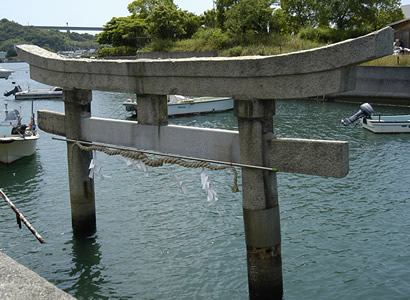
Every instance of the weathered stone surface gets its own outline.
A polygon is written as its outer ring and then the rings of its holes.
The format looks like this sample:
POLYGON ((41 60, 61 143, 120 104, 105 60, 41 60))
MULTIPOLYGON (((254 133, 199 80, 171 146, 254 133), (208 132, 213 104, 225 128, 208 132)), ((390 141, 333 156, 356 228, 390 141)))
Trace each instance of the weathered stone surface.
MULTIPOLYGON (((96 216, 94 183, 93 179, 89 177, 89 166, 93 156, 91 152, 82 151, 76 147, 72 147, 72 143, 67 143, 68 172, 70 192, 71 209, 73 232, 75 236, 87 237, 95 233, 96 229, 96 216)), ((65 134, 67 138, 83 140, 84 129, 81 126, 83 118, 89 118, 91 115, 91 106, 92 94, 90 90, 68 89, 63 90, 63 96, 65 111, 65 134)))
MULTIPOLYGON (((134 121, 116 120, 100 118, 86 118, 82 120, 83 138, 85 140, 122 146, 201 158, 240 163, 239 136, 238 131, 189 127, 172 125, 164 126, 141 125, 134 121)), ((313 140, 286 138, 274 138, 268 140, 269 166, 273 168, 279 168, 279 172, 293 172, 303 174, 337 177, 343 177, 347 175, 349 167, 348 153, 349 149, 348 142, 342 141, 313 140)), ((38 114, 38 124, 41 129, 52 134, 65 135, 61 130, 64 116, 60 113, 40 110, 38 114)))
POLYGON ((37 121, 40 128, 46 132, 62 136, 66 136, 65 123, 65 115, 66 114, 57 112, 46 110, 41 110, 37 111, 37 121))
POLYGON ((57 299, 66 300, 74 300, 75 298, 59 289, 43 278, 15 261, 5 254, 0 252, 0 298, 3 300, 21 300, 32 299, 53 300, 57 299))
POLYGON ((292 173, 336 177, 343 177, 347 175, 349 170, 349 149, 347 141, 314 140, 287 138, 275 138, 268 141, 269 157, 270 165, 279 167, 280 171, 292 173))
POLYGON ((163 126, 168 124, 167 103, 167 95, 138 95, 138 121, 140 124, 151 125, 163 126))
POLYGON ((70 89, 73 88, 125 92, 133 92, 137 94, 154 94, 158 95, 177 94, 197 96, 230 96, 236 99, 276 99, 299 98, 347 91, 355 88, 355 65, 392 53, 393 29, 387 28, 362 37, 319 48, 282 55, 268 56, 199 58, 152 60, 148 59, 130 60, 106 60, 66 58, 33 45, 20 45, 17 49, 20 58, 29 63, 31 78, 44 83, 70 89))

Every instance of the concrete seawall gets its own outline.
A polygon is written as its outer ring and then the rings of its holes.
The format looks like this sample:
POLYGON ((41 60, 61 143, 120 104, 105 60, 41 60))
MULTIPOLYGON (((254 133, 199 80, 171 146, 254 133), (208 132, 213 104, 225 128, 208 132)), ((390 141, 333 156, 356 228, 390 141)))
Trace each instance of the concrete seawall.
POLYGON ((12 259, 8 256, 0 252, 0 298, 4 300, 11 299, 15 300, 38 299, 48 299, 52 300, 57 299, 63 299, 72 300, 77 299, 59 289, 49 282, 32 271, 12 259))
POLYGON ((410 105, 410 67, 370 66, 358 66, 356 72, 356 88, 351 91, 328 95, 325 96, 327 100, 341 101, 358 102, 368 101, 368 102, 384 104, 406 105, 410 105))

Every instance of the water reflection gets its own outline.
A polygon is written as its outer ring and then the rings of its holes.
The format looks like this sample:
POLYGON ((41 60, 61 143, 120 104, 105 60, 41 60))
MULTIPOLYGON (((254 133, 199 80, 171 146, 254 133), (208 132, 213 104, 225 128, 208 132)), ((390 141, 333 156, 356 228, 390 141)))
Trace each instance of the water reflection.
POLYGON ((40 160, 40 156, 37 152, 31 156, 23 158, 19 160, 8 166, 1 164, 0 167, 0 177, 1 179, 0 186, 4 188, 6 192, 12 193, 17 191, 20 192, 26 190, 36 190, 39 184, 42 180, 43 169, 40 160))
POLYGON ((73 281, 73 283, 67 292, 79 299, 108 299, 108 297, 101 294, 101 287, 106 283, 100 272, 102 271, 100 245, 97 241, 97 237, 95 236, 87 238, 78 238, 74 237, 67 243, 72 245, 72 258, 73 266, 69 274, 73 281))

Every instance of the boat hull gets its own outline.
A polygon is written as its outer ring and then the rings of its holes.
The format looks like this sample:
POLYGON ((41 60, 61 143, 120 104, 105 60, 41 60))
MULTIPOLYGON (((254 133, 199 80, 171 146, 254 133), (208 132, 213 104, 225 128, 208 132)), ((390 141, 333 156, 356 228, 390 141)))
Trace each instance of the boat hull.
POLYGON ((39 137, 37 133, 36 135, 23 137, 17 136, 6 136, 0 137, 0 162, 4 164, 8 165, 24 157, 31 156, 36 150, 36 144, 39 137))
POLYGON ((410 115, 403 115, 401 116, 383 116, 375 117, 371 119, 362 119, 361 122, 363 128, 368 130, 374 133, 410 133, 410 115))
POLYGON ((0 70, 0 78, 3 78, 8 79, 8 77, 14 72, 11 70, 0 70))
POLYGON ((62 91, 57 91, 59 92, 19 92, 15 94, 15 99, 18 100, 28 100, 37 99, 58 99, 62 98, 62 91))
MULTIPOLYGON (((184 100, 178 103, 168 104, 168 116, 174 117, 178 116, 182 116, 211 113, 227 111, 233 109, 233 98, 215 97, 202 97, 200 98, 190 99, 184 100)), ((125 109, 128 111, 133 111, 137 112, 137 102, 124 102, 125 109)))

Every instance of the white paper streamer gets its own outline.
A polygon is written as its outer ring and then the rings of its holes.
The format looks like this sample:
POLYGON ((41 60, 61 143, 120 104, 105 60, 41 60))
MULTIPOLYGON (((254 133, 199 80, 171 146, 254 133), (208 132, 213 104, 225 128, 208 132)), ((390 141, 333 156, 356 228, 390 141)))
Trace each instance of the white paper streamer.
POLYGON ((169 174, 174 181, 178 184, 178 186, 181 190, 183 194, 187 194, 188 193, 187 189, 185 185, 179 178, 177 175, 171 172, 169 172, 169 174))
POLYGON ((201 172, 201 179, 202 189, 204 189, 207 193, 207 201, 212 202, 216 202, 218 199, 217 193, 212 189, 210 183, 210 179, 208 175, 206 173, 205 169, 203 168, 201 172))
POLYGON ((137 162, 136 160, 136 165, 138 168, 138 169, 143 171, 145 176, 148 176, 148 170, 146 165, 140 160, 138 160, 137 162))
POLYGON ((139 169, 139 170, 144 172, 144 176, 148 177, 148 169, 146 165, 140 160, 136 160, 124 157, 122 157, 128 167, 134 167, 139 169))
POLYGON ((125 163, 126 163, 127 167, 135 167, 136 165, 135 160, 125 157, 121 156, 125 163))
POLYGON ((102 174, 101 170, 102 166, 101 167, 101 162, 96 159, 92 159, 89 166, 89 178, 95 179, 94 178, 96 177, 102 179, 112 178, 109 176, 102 174))

